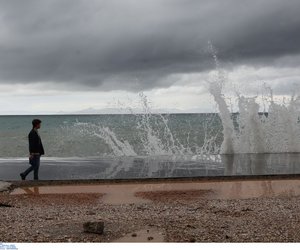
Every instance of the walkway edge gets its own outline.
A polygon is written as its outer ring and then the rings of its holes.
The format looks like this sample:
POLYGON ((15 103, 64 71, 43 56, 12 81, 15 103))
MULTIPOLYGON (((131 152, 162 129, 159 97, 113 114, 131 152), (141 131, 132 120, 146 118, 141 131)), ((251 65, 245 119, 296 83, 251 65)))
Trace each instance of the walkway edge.
POLYGON ((239 181, 256 180, 270 180, 293 179, 300 179, 300 174, 289 174, 287 175, 254 175, 248 176, 250 175, 240 176, 242 175, 236 176, 213 176, 209 177, 205 176, 197 177, 158 178, 153 178, 131 179, 88 179, 66 180, 44 180, 34 181, 30 180, 22 181, 11 181, 9 188, 24 187, 45 186, 54 185, 87 184, 117 184, 124 183, 122 184, 129 183, 166 183, 170 182, 203 181, 209 182, 210 181, 234 181, 241 180, 239 181))

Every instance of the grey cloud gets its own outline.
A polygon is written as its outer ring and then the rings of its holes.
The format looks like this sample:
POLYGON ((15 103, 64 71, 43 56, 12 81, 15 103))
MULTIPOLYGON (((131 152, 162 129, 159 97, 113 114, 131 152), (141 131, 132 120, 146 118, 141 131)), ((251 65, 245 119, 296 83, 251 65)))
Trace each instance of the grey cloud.
MULTIPOLYGON (((133 0, 91 0, 87 1, 79 0, 0 0, 0 83, 22 83, 49 82, 73 88, 86 87, 86 88, 101 87, 106 90, 113 89, 143 90, 158 86, 171 85, 172 81, 163 81, 169 74, 202 71, 215 67, 207 50, 207 43, 210 39, 217 49, 221 60, 234 65, 246 62, 268 64, 284 56, 300 53, 300 2, 296 0, 283 1, 279 0, 257 0, 253 1, 225 0, 147 0, 143 1, 133 0)), ((298 67, 300 61, 291 62, 298 67)))

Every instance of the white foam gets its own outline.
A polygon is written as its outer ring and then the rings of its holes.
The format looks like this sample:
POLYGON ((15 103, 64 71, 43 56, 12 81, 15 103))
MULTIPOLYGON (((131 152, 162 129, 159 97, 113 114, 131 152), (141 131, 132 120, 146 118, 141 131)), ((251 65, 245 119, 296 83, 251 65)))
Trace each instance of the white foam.
POLYGON ((130 144, 126 140, 124 141, 119 140, 113 131, 110 130, 110 128, 99 125, 88 123, 77 123, 76 126, 80 128, 81 133, 90 135, 95 136, 103 140, 106 144, 110 146, 111 150, 113 151, 113 155, 118 156, 134 156, 138 155, 136 153, 130 144))
POLYGON ((270 95, 267 99, 268 113, 264 115, 259 114, 260 106, 256 97, 249 97, 241 95, 236 96, 238 103, 238 126, 236 129, 234 126, 232 115, 226 102, 223 90, 226 80, 223 76, 222 72, 219 67, 219 65, 215 51, 212 49, 213 56, 215 60, 217 72, 214 80, 210 82, 210 86, 209 90, 217 104, 222 122, 224 139, 222 143, 220 153, 223 154, 246 153, 293 153, 300 152, 300 125, 299 121, 300 109, 300 96, 291 96, 290 101, 279 104, 274 101, 272 92, 270 89, 270 95))
POLYGON ((135 131, 136 141, 131 144, 126 140, 122 139, 120 135, 119 136, 110 128, 101 124, 76 122, 74 127, 83 135, 88 135, 94 138, 96 137, 104 141, 111 151, 111 155, 116 157, 121 156, 171 156, 175 158, 181 159, 185 158, 190 159, 196 155, 200 158, 207 158, 207 155, 218 152, 218 148, 215 141, 217 135, 211 136, 207 133, 205 137, 205 141, 203 145, 193 145, 193 151, 188 143, 183 145, 169 127, 168 117, 161 114, 152 114, 147 98, 144 94, 140 94, 140 101, 143 112, 138 114, 134 114, 136 119, 136 124, 131 128, 135 131))

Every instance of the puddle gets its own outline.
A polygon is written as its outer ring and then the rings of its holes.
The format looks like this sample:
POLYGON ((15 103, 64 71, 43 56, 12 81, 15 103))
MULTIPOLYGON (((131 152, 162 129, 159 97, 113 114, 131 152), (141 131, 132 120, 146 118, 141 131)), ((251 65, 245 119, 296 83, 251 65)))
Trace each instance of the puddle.
POLYGON ((20 195, 29 194, 33 195, 52 194, 98 193, 101 194, 105 194, 102 199, 104 203, 113 204, 127 204, 136 203, 134 204, 151 202, 150 200, 141 198, 135 196, 135 193, 140 192, 175 191, 200 190, 206 195, 198 196, 205 199, 241 199, 265 197, 276 197, 280 196, 289 197, 300 195, 300 180, 288 180, 254 180, 232 181, 200 181, 178 182, 154 183, 137 183, 133 184, 129 183, 121 184, 98 184, 84 185, 78 184, 74 185, 46 186, 26 188, 16 188, 10 195, 20 195))

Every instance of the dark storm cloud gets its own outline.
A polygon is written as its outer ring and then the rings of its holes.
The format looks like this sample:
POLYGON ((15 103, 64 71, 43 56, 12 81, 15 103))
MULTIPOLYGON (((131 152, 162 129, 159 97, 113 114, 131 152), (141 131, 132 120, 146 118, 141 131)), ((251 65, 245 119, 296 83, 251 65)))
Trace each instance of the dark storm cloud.
MULTIPOLYGON (((173 73, 181 73, 205 70, 213 67, 212 59, 207 50, 207 42, 211 41, 218 50, 221 61, 235 63, 249 62, 267 64, 286 55, 300 54, 300 0, 262 0, 249 1, 231 0, 126 0, 42 0, 0 0, 0 83, 21 83, 52 82, 74 88, 81 86, 87 87, 100 86, 106 89, 120 89, 139 90, 172 83, 161 79, 173 73)), ((299 60, 294 60, 292 64, 299 65, 299 60)))

